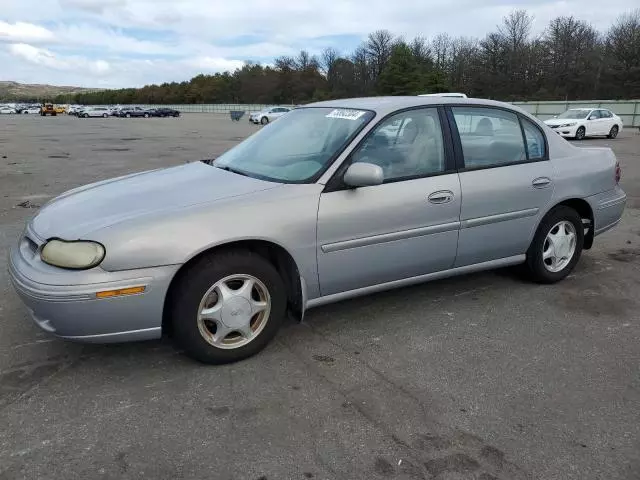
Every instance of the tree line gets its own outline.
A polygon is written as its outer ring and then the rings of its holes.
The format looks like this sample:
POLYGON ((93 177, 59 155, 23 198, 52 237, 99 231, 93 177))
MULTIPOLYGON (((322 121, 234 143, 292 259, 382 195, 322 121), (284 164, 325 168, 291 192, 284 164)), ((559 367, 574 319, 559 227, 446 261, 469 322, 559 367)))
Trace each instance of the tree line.
POLYGON ((504 17, 495 30, 483 38, 455 37, 442 33, 429 40, 421 36, 410 39, 395 36, 387 30, 374 31, 352 52, 346 55, 333 48, 326 48, 318 57, 304 50, 296 56, 280 56, 271 67, 249 62, 236 71, 208 75, 200 74, 188 81, 115 90, 107 90, 60 97, 55 101, 85 104, 179 104, 202 103, 298 104, 319 100, 372 95, 411 95, 420 93, 463 92, 470 96, 503 100, 563 100, 640 98, 640 8, 620 16, 606 32, 599 32, 589 24, 572 16, 554 18, 540 35, 532 35, 533 18, 526 10, 516 10, 504 17))

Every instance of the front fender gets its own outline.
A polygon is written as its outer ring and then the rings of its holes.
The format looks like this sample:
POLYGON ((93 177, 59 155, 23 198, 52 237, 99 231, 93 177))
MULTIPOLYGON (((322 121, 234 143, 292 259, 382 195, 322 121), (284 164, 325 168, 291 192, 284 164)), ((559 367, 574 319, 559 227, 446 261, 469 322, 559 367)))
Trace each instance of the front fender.
POLYGON ((133 218, 91 233, 87 238, 101 242, 106 247, 106 255, 101 267, 109 271, 125 270, 153 266, 183 264, 203 252, 217 246, 245 240, 261 240, 276 244, 289 252, 296 263, 312 296, 317 286, 316 239, 317 210, 322 185, 311 184, 307 185, 288 185, 284 188, 268 190, 245 196, 220 200, 210 204, 193 206, 170 212, 156 212, 140 217, 133 218))

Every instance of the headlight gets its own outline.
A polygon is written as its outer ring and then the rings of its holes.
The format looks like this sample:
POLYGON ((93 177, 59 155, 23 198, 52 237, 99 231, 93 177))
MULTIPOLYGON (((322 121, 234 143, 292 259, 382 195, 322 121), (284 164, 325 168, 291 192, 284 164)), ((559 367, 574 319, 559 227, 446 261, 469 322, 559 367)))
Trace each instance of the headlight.
POLYGON ((46 243, 41 252, 41 258, 45 263, 62 268, 73 269, 88 269, 96 266, 100 264, 104 258, 105 254, 105 249, 101 244, 89 241, 65 241, 57 239, 52 239, 46 243))
POLYGON ((568 123, 561 125, 561 127, 571 127, 576 125, 578 123, 576 122, 572 122, 568 123))

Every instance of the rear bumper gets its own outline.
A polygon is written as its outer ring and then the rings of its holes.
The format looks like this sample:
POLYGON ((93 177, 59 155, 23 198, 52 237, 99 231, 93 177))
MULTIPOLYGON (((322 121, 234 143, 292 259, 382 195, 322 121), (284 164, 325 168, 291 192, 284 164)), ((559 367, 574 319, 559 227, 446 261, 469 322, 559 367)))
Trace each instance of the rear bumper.
POLYGON ((179 266, 175 265, 134 270, 122 272, 99 272, 100 282, 94 282, 96 273, 60 270, 55 279, 44 275, 24 258, 18 246, 10 252, 9 265, 9 275, 16 291, 28 310, 35 323, 42 329, 57 336, 71 340, 98 343, 107 343, 160 338, 165 297, 172 278, 179 266), (140 294, 100 299, 96 297, 96 292, 143 285, 146 290, 140 294))
POLYGON ((624 191, 618 185, 613 189, 593 196, 588 198, 589 203, 591 204, 594 216, 594 235, 599 235, 616 226, 621 220, 626 204, 627 197, 624 191))

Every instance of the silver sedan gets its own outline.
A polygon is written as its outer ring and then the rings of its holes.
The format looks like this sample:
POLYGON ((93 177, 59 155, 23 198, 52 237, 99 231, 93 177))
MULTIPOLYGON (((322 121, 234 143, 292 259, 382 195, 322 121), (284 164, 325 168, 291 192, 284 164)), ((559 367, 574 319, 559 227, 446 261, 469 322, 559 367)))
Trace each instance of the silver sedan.
POLYGON ((309 308, 373 292, 486 269, 522 264, 532 280, 550 284, 566 277, 597 236, 619 223, 627 198, 619 186, 620 168, 611 149, 574 147, 541 122, 516 107, 498 102, 457 98, 416 96, 327 101, 295 109, 268 128, 262 129, 215 160, 198 161, 166 169, 138 173, 73 189, 50 202, 29 222, 10 254, 10 274, 16 289, 39 327, 60 337, 84 342, 117 342, 158 338, 164 333, 173 337, 192 357, 209 364, 236 361, 259 352, 274 336, 287 312, 300 320, 309 308))

